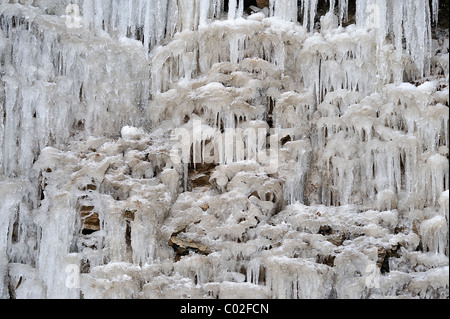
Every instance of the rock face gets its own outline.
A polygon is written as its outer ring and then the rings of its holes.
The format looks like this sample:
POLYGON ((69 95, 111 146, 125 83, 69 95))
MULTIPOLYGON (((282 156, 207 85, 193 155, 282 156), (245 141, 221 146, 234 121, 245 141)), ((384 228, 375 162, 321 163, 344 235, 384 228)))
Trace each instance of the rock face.
POLYGON ((0 0, 0 277, 0 298, 342 298, 449 298, 449 158, 448 31, 438 27, 446 23, 440 12, 449 6, 445 3, 417 1, 378 2, 376 9, 365 1, 311 1, 284 0, 266 1, 179 0, 81 1, 12 1, 0 0))
POLYGON ((187 256, 192 253, 196 254, 209 255, 211 252, 206 246, 189 239, 181 239, 177 236, 180 234, 173 234, 169 240, 169 244, 174 250, 176 255, 175 258, 175 262, 179 261, 183 256, 187 256))
POLYGON ((214 172, 217 165, 215 164, 208 164, 204 165, 200 164, 195 166, 197 167, 190 169, 189 171, 189 180, 192 188, 203 187, 211 187, 210 180, 210 179, 214 172))
POLYGON ((261 8, 269 7, 269 5, 270 1, 268 0, 256 0, 257 4, 258 7, 261 8))
POLYGON ((81 220, 83 224, 83 228, 82 232, 85 233, 93 232, 101 230, 100 229, 100 222, 98 213, 94 212, 93 213, 94 206, 85 206, 81 208, 80 215, 81 220))

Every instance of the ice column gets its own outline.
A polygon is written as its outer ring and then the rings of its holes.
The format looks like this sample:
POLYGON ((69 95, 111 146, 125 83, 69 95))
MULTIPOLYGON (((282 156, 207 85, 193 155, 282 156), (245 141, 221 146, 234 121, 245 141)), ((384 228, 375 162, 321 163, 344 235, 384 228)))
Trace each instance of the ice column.
POLYGON ((46 192, 48 198, 42 207, 39 218, 39 223, 42 228, 42 238, 40 244, 40 251, 38 263, 41 276, 46 288, 47 293, 46 298, 59 298, 70 299, 79 297, 79 289, 77 277, 80 273, 79 268, 79 262, 76 255, 71 254, 71 249, 72 241, 75 231, 75 219, 76 215, 75 204, 73 200, 73 196, 68 192, 58 193, 56 189, 46 192))
MULTIPOLYGON (((428 1, 417 1, 403 0, 388 2, 385 0, 358 0, 356 3, 356 25, 361 28, 374 29, 377 36, 378 50, 383 43, 386 37, 389 33, 394 39, 398 57, 399 57, 404 45, 407 52, 412 59, 417 69, 415 73, 419 79, 429 73, 429 66, 431 43, 431 17, 429 3, 428 1)), ((433 10, 435 10, 437 3, 433 2, 433 10)))
POLYGON ((9 297, 8 288, 6 281, 9 261, 8 250, 11 244, 12 228, 16 214, 22 198, 22 185, 12 180, 0 180, 0 257, 0 297, 1 299, 9 297))
POLYGON ((200 0, 200 5, 199 12, 200 10, 199 26, 201 27, 206 25, 207 23, 207 19, 209 14, 210 6, 210 1, 208 0, 200 0))
POLYGON ((231 20, 238 18, 241 18, 243 15, 244 5, 244 1, 242 0, 234 0, 230 0, 228 4, 228 19, 231 20))
POLYGON ((316 15, 317 7, 317 0, 302 0, 301 7, 303 11, 303 26, 307 28, 311 31, 313 30, 314 26, 314 20, 316 15))
POLYGON ((426 220, 421 223, 420 230, 420 234, 422 238, 423 247, 424 251, 429 251, 435 253, 445 254, 447 249, 448 241, 448 222, 443 216, 438 215, 434 217, 426 220))
MULTIPOLYGON (((297 0, 271 0, 270 3, 270 7, 273 13, 273 16, 280 18, 284 20, 293 22, 297 22, 298 16, 298 7, 297 0)), ((313 0, 314 2, 317 0, 313 0)))
POLYGON ((114 0, 110 1, 106 0, 84 0, 82 7, 83 23, 86 28, 98 32, 105 31, 117 37, 130 37, 142 41, 145 48, 151 49, 161 41, 164 37, 173 35, 177 22, 177 0, 114 0))
POLYGON ((343 21, 348 19, 348 0, 340 0, 339 3, 339 13, 340 25, 341 23, 341 26, 343 21))
POLYGON ((439 13, 439 0, 432 0, 432 16, 433 22, 438 23, 439 13))
POLYGON ((286 197, 291 204, 298 202, 303 202, 304 196, 304 186, 306 175, 308 171, 309 167, 309 160, 310 150, 306 147, 299 150, 297 163, 295 165, 294 170, 292 175, 288 176, 285 189, 286 197))

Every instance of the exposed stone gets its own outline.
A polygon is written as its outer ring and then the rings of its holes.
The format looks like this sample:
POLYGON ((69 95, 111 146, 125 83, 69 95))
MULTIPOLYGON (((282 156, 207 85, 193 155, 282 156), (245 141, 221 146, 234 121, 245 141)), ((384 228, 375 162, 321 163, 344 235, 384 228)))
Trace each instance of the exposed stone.
POLYGON ((91 190, 93 191, 97 190, 97 186, 93 184, 89 184, 85 186, 80 189, 80 190, 85 191, 91 190))
POLYGON ((318 263, 324 264, 329 266, 332 267, 334 266, 334 261, 336 257, 331 255, 325 256, 318 255, 316 261, 318 263))
POLYGON ((257 4, 258 7, 261 8, 268 7, 269 5, 269 0, 256 0, 257 4))
POLYGON ((191 185, 192 188, 203 187, 211 187, 210 180, 211 175, 215 170, 216 165, 214 164, 202 164, 204 165, 198 164, 200 165, 196 165, 195 169, 191 169, 189 173, 189 178, 191 185))
POLYGON ((93 211, 94 210, 94 206, 82 206, 80 212, 80 216, 83 224, 82 229, 83 234, 88 234, 100 230, 100 222, 98 213, 93 211))
POLYGON ((256 190, 252 192, 249 196, 249 198, 253 196, 259 199, 260 199, 258 192, 256 190))
POLYGON ((322 225, 322 227, 321 225, 318 233, 325 236, 327 235, 331 235, 333 232, 332 228, 328 225, 322 225))
POLYGON ((171 237, 169 241, 169 245, 173 248, 176 254, 175 261, 179 261, 183 255, 184 256, 189 255, 190 252, 192 252, 204 255, 208 255, 211 253, 210 249, 201 243, 189 239, 179 238, 178 235, 180 233, 174 233, 171 237))
POLYGON ((337 246, 341 246, 345 240, 346 238, 346 237, 345 233, 340 233, 336 234, 327 239, 328 241, 337 246))
POLYGON ((129 210, 125 211, 124 215, 125 219, 129 220, 130 221, 134 221, 135 213, 137 211, 127 211, 129 210))
POLYGON ((390 273, 389 258, 398 258, 399 256, 398 252, 399 248, 399 246, 388 249, 381 247, 378 248, 378 258, 377 265, 380 269, 381 273, 390 273))

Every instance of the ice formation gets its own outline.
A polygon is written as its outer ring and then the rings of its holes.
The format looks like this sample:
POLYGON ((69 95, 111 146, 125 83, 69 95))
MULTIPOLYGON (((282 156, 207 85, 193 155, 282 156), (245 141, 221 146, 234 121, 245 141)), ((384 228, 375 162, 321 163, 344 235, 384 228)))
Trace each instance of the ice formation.
POLYGON ((268 1, 218 0, 0 0, 0 298, 449 298, 449 99, 448 30, 438 29, 439 1, 383 0, 356 0, 352 18, 349 0, 326 0, 327 12, 319 15, 319 0, 272 0, 268 1))

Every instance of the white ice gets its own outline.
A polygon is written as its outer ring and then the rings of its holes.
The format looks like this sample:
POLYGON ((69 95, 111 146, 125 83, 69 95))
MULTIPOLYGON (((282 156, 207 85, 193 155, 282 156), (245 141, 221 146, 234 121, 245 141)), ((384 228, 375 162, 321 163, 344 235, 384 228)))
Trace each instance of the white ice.
POLYGON ((448 298, 449 98, 448 30, 437 29, 439 1, 415 1, 357 0, 354 13, 348 0, 330 1, 323 16, 319 16, 320 0, 270 0, 267 7, 246 8, 244 0, 185 1, 104 0, 52 1, 0 0, 0 298, 448 298))

